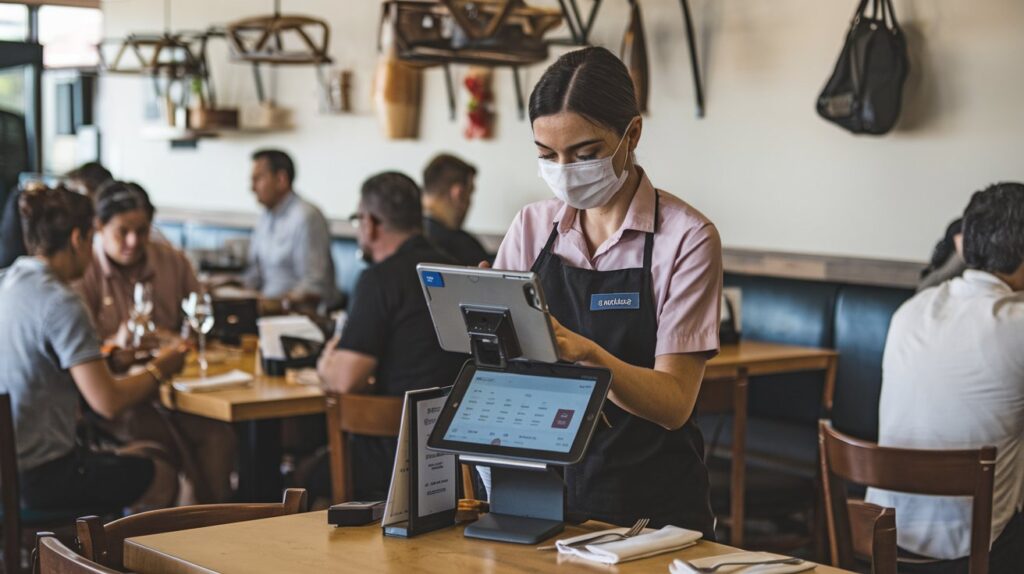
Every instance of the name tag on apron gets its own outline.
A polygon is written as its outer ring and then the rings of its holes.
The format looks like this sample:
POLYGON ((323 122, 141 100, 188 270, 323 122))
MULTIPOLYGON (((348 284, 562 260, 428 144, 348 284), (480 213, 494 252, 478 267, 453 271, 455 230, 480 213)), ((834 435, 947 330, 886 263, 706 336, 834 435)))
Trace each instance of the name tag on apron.
POLYGON ((591 298, 590 311, 596 311, 619 310, 634 310, 640 308, 640 294, 637 292, 621 293, 593 294, 591 298))

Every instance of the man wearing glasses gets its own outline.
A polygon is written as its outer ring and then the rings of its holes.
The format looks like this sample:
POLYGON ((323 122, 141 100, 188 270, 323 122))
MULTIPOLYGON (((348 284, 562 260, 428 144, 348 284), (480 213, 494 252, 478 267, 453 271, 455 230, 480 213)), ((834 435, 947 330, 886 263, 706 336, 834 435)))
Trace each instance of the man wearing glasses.
MULTIPOLYGON (((455 263, 450 257, 442 253, 424 237, 422 227, 423 217, 420 188, 408 177, 398 172, 385 172, 372 177, 363 183, 358 211, 350 218, 358 230, 358 241, 365 258, 371 265, 361 274, 348 308, 349 314, 341 335, 328 343, 318 365, 319 374, 327 387, 334 392, 401 396, 409 390, 452 385, 465 358, 461 355, 441 351, 415 268, 418 263, 455 263)), ((386 497, 396 446, 395 439, 354 437, 353 449, 355 497, 362 500, 380 500, 386 497)))

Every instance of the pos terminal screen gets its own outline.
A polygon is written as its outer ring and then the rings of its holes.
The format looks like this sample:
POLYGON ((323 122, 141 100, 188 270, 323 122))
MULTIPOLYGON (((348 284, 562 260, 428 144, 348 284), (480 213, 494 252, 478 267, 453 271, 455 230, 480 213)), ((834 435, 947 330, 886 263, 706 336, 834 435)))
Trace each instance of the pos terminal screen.
POLYGON ((570 451, 598 381, 575 379, 568 385, 566 379, 506 372, 478 371, 473 376, 444 436, 444 441, 450 441, 565 453, 570 451))

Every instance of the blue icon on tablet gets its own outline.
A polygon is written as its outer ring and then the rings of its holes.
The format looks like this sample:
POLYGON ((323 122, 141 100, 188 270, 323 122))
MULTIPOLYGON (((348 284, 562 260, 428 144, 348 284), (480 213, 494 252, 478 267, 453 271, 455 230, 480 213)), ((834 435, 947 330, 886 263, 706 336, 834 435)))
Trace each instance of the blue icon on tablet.
POLYGON ((443 277, 441 273, 433 271, 422 271, 421 274, 424 285, 428 287, 441 288, 445 286, 443 277))

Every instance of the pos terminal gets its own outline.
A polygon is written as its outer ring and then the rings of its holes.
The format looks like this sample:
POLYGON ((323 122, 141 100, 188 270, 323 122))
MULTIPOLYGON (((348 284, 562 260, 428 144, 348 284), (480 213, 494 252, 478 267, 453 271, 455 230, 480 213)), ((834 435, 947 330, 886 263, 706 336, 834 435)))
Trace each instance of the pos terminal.
POLYGON ((461 460, 491 467, 490 512, 465 528, 465 536, 532 545, 563 530, 565 515, 565 485, 559 467, 578 463, 584 456, 612 381, 609 370, 557 363, 557 349, 538 280, 532 273, 518 273, 449 266, 420 264, 418 270, 442 349, 472 353, 474 360, 460 374, 440 414, 427 443, 430 449, 458 454, 461 460))

